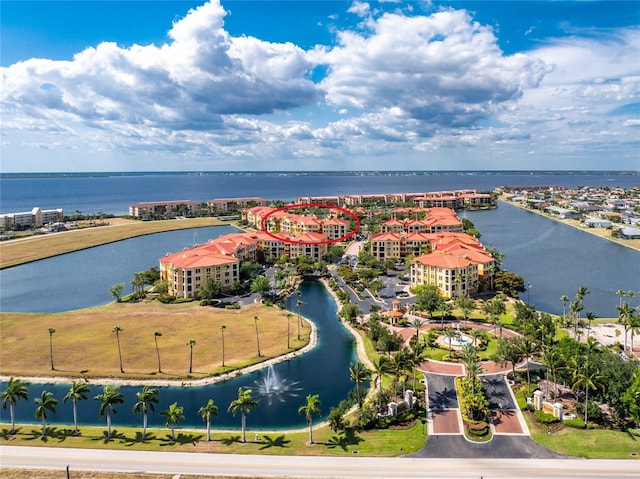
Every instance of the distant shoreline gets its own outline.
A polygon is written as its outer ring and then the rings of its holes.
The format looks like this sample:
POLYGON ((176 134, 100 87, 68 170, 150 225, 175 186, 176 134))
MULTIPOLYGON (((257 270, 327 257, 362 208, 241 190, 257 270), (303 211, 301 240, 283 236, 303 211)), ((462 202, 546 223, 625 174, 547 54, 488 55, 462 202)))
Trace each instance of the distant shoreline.
POLYGON ((640 252, 640 240, 620 240, 611 236, 609 231, 605 228, 582 228, 577 220, 565 220, 545 213, 541 211, 528 208, 517 202, 514 202, 506 199, 506 195, 504 194, 498 197, 498 201, 517 207, 521 209, 555 221, 600 238, 607 240, 611 242, 634 250, 640 252))

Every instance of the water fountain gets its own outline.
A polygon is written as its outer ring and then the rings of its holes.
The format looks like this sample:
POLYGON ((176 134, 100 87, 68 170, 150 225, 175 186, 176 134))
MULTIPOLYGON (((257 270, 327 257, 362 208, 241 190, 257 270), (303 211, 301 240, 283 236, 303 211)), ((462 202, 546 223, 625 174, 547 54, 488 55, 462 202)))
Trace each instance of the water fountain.
POLYGON ((281 378, 274 370, 273 365, 269 365, 266 369, 266 372, 258 379, 253 382, 257 388, 257 393, 262 397, 267 398, 267 404, 271 405, 275 399, 281 402, 285 402, 285 397, 296 397, 303 388, 297 387, 298 383, 297 381, 291 381, 285 378, 281 378))

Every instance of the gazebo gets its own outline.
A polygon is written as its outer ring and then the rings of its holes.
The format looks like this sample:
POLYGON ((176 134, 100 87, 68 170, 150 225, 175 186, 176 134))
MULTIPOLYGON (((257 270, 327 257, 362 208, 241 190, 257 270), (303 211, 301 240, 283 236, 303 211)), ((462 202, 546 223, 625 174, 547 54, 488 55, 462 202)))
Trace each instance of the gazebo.
POLYGON ((387 311, 387 316, 388 315, 390 319, 391 325, 396 325, 399 320, 404 317, 405 311, 401 304, 400 300, 394 300, 392 304, 392 308, 387 311))

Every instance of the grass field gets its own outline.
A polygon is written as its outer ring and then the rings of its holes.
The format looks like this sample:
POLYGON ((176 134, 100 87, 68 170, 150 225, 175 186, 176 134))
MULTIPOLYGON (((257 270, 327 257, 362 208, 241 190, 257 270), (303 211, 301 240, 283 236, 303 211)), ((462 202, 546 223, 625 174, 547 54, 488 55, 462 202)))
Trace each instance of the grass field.
POLYGON ((166 231, 202 227, 217 226, 226 224, 214 218, 199 218, 179 220, 151 221, 139 221, 116 218, 105 220, 110 226, 94 227, 46 235, 34 236, 18 240, 0 243, 0 269, 53 256, 138 236, 166 231))
MULTIPOLYGON (((154 301, 137 303, 116 303, 94 308, 57 313, 0 313, 0 373, 5 376, 68 376, 92 378, 153 379, 157 380, 199 378, 235 369, 287 353, 287 319, 285 311, 262 305, 250 305, 236 311, 201 306, 196 302, 167 305, 154 301), (125 374, 120 373, 116 335, 112 330, 115 325, 123 329, 119 334, 125 374), (163 335, 158 340, 163 374, 157 373, 157 359, 154 334, 157 330, 163 335), (54 328, 53 342, 54 372, 50 368, 49 328, 54 328), (188 375, 190 347, 186 343, 193 338, 196 342, 193 348, 193 374, 188 375), (219 327, 225 324, 225 369, 222 368, 222 333, 219 327), (258 316, 258 329, 262 358, 257 358, 257 343, 254 316, 258 316)), ((298 349, 307 344, 311 330, 309 324, 303 321, 301 341, 297 341, 296 316, 291 317, 290 345, 292 349, 298 349)))

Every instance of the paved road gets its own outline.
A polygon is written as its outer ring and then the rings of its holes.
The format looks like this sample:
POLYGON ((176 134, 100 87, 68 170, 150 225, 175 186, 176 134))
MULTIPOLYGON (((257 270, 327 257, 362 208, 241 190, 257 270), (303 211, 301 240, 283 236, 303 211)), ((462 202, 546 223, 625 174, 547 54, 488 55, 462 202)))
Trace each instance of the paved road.
POLYGON ((426 373, 426 378, 428 387, 429 399, 429 404, 432 410, 459 408, 455 386, 455 377, 430 373, 426 373))
POLYGON ((18 468, 60 470, 61 476, 68 464, 72 477, 78 477, 78 471, 114 471, 127 473, 140 472, 163 474, 221 475, 258 477, 341 478, 399 478, 403 479, 420 478, 509 478, 538 479, 542 478, 623 479, 638 477, 638 461, 626 460, 540 459, 506 459, 484 458, 461 461, 431 458, 427 460, 417 457, 386 458, 356 457, 331 457, 247 455, 148 452, 60 448, 0 446, 0 462, 2 468, 18 468))
POLYGON ((489 409, 507 409, 516 410, 517 407, 509 390, 509 386, 506 382, 504 374, 497 374, 493 375, 481 376, 481 379, 485 386, 486 390, 486 395, 489 400, 489 409))

